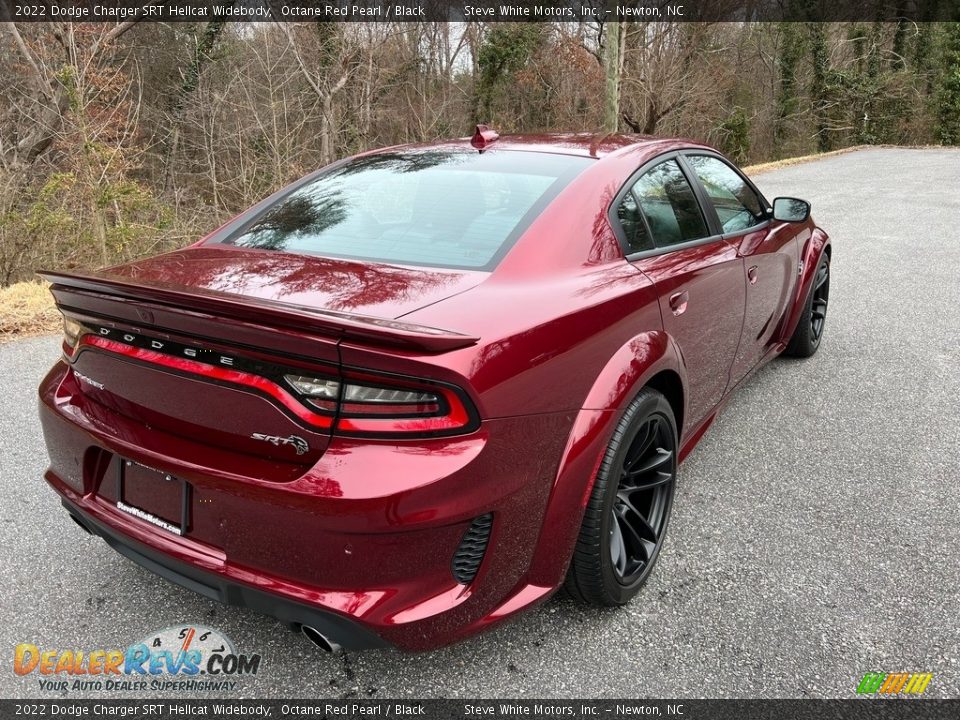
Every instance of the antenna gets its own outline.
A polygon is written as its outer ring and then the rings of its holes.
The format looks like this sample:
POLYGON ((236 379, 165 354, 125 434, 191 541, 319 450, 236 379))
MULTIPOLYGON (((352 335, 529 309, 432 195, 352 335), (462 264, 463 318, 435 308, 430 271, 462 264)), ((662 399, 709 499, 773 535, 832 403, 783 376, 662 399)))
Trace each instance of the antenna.
POLYGON ((471 140, 471 145, 476 148, 481 152, 499 138, 499 134, 488 126, 484 124, 477 124, 475 132, 471 140))

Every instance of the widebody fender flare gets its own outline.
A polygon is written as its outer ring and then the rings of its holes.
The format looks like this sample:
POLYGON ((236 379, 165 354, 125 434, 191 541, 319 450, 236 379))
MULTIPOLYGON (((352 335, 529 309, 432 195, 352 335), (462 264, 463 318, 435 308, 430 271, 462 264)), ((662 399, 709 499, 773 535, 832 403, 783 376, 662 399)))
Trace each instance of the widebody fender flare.
POLYGON ((658 330, 636 336, 622 346, 611 358, 597 377, 574 421, 555 476, 537 546, 527 579, 528 583, 546 587, 557 587, 562 583, 575 545, 583 515, 601 460, 617 422, 631 401, 650 379, 665 370, 673 371, 685 382, 684 366, 676 344, 664 331, 658 330))
POLYGON ((801 316, 821 258, 824 252, 828 252, 831 245, 827 233, 815 226, 800 252, 800 259, 802 263, 802 270, 791 308, 783 327, 781 342, 785 344, 789 342, 796 328, 801 316))

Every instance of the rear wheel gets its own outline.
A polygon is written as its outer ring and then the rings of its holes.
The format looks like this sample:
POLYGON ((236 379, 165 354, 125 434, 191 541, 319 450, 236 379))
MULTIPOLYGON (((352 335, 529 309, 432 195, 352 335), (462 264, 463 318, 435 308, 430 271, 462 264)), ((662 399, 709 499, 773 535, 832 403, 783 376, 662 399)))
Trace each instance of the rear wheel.
POLYGON ((797 357, 810 357, 817 351, 823 334, 829 297, 830 281, 830 265, 829 258, 825 253, 821 259, 800 320, 787 348, 785 354, 797 357))
POLYGON ((616 427, 598 471, 565 584, 565 589, 573 598, 585 603, 606 606, 623 605, 634 597, 649 575, 659 555, 671 513, 677 466, 677 429, 671 406, 664 396, 653 389, 645 388, 631 403, 616 427))

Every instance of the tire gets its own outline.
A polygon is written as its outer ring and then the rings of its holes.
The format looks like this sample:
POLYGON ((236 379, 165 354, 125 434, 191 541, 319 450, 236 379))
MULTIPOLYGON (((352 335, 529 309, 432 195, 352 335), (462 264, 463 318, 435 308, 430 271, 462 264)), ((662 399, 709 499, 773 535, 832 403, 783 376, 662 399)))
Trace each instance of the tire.
POLYGON ((617 425, 600 465, 564 585, 567 594, 581 603, 602 606, 617 606, 625 604, 633 598, 647 579, 660 554, 672 507, 677 465, 677 428, 672 408, 664 396, 652 388, 644 388, 630 404, 617 425), (633 526, 641 528, 638 535, 633 526))
POLYGON ((784 353, 789 356, 805 358, 811 356, 817 351, 823 336, 829 297, 830 273, 830 258, 824 253, 821 257, 813 282, 796 329, 784 353))

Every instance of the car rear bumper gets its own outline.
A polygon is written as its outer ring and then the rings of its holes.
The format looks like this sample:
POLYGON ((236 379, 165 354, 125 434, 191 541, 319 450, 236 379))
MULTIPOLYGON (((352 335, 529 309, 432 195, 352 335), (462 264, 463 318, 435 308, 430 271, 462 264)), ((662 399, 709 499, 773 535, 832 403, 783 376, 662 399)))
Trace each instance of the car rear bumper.
POLYGON ((346 649, 367 649, 388 647, 389 643, 357 624, 340 615, 322 611, 312 606, 296 602, 275 594, 227 580, 223 576, 201 570, 195 565, 180 562, 147 546, 134 541, 113 529, 110 525, 85 514, 69 501, 62 497, 61 502, 74 521, 89 533, 100 537, 114 550, 135 563, 176 584, 227 605, 247 608, 275 618, 295 628, 305 625, 315 628, 324 635, 346 649))
POLYGON ((549 596, 554 586, 528 577, 540 540, 544 515, 572 417, 568 414, 535 415, 485 422, 476 434, 459 438, 437 438, 415 443, 334 440, 316 465, 277 471, 278 462, 225 451, 191 439, 148 429, 87 399, 62 362, 57 364, 40 387, 40 418, 51 461, 46 478, 76 521, 123 555, 174 582, 220 602, 246 606, 290 624, 310 625, 346 648, 396 647, 413 651, 430 649, 461 639, 549 596), (116 465, 127 459, 188 481, 192 489, 189 531, 181 537, 118 509, 112 489, 116 465), (492 513, 494 525, 477 574, 467 585, 454 579, 452 561, 474 518, 492 513))

